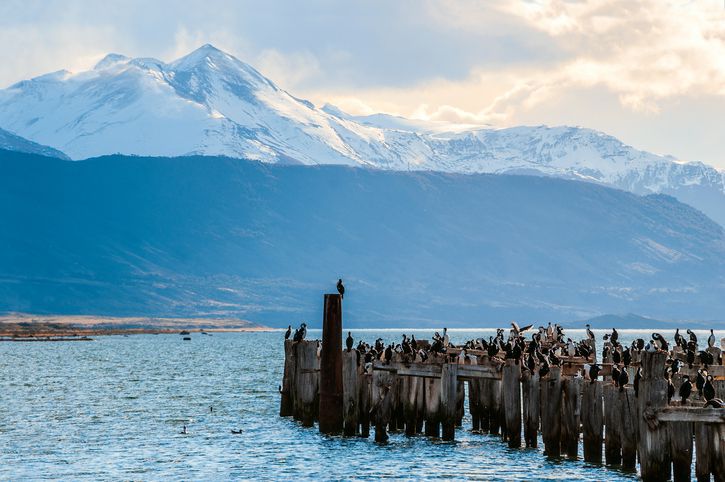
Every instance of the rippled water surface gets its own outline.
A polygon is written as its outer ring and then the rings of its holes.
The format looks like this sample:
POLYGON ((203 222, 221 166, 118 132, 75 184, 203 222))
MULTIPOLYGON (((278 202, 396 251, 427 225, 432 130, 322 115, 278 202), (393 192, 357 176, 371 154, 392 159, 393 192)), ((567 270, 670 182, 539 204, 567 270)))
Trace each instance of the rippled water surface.
MULTIPOLYGON (((99 337, 93 342, 28 343, 0 343, 0 480, 37 479, 128 479, 139 480, 259 478, 267 479, 428 478, 622 480, 636 478, 634 474, 564 459, 557 461, 547 459, 540 449, 511 450, 498 437, 469 433, 470 417, 458 431, 453 444, 394 433, 387 445, 377 445, 370 439, 321 436, 317 430, 303 428, 291 419, 278 417, 280 384, 283 365, 282 333, 214 333, 212 337, 194 333, 190 342, 177 335, 148 335, 99 337), (243 429, 242 435, 232 435, 231 429, 243 429), (180 434, 185 424, 189 434, 180 434)), ((372 341, 378 336, 397 341, 400 330, 353 332, 353 336, 372 341)), ((453 331, 452 342, 489 335, 491 331, 453 331)), ((431 331, 420 331, 418 338, 430 337, 431 331)), ((635 334, 622 332, 620 337, 626 341, 635 334)), ((309 338, 320 337, 319 331, 310 331, 309 338)))

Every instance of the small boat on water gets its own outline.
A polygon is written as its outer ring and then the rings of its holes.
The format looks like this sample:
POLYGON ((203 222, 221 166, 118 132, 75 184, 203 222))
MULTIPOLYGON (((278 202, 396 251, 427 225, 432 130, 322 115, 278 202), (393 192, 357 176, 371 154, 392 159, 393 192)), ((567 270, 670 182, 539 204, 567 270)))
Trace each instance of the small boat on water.
POLYGON ((191 337, 184 337, 183 340, 186 341, 191 341, 191 337))
POLYGON ((179 333, 181 335, 190 335, 190 332, 185 330, 184 330, 179 333))

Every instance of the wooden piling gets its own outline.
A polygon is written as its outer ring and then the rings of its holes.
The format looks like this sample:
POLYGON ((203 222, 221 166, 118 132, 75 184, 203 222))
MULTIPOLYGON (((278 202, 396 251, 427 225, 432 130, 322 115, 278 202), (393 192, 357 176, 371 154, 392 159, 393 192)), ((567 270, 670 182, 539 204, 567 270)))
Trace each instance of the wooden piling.
POLYGON ((502 380, 502 385, 507 436, 508 442, 508 446, 512 448, 520 448, 521 444, 521 384, 520 385, 521 372, 520 365, 513 360, 508 359, 503 369, 502 380))
POLYGON ((481 422, 480 418, 481 414, 480 397, 480 380, 474 379, 468 380, 468 389, 469 409, 472 424, 471 429, 474 433, 480 431, 481 427, 481 422))
POLYGON ((319 368, 320 364, 317 355, 318 341, 301 341, 294 344, 296 362, 294 380, 295 385, 294 404, 294 415, 296 419, 300 420, 303 426, 312 426, 317 418, 319 406, 319 368))
POLYGON ((392 394, 395 382, 395 376, 387 372, 379 371, 373 371, 371 388, 372 392, 372 404, 370 412, 371 419, 375 426, 375 441, 379 443, 387 442, 388 438, 387 429, 392 416, 392 394))
POLYGON ((441 406, 441 380, 434 378, 426 378, 424 382, 425 388, 425 435, 432 437, 440 437, 441 406))
POLYGON ((619 428, 620 426, 620 434, 622 458, 622 467, 629 470, 634 470, 636 467, 638 434, 638 408, 637 399, 635 395, 634 387, 628 385, 624 390, 619 392, 619 407, 621 414, 619 428))
POLYGON ((551 367, 549 374, 545 378, 541 380, 542 385, 541 400, 542 436, 545 448, 544 453, 551 457, 559 457, 561 450, 560 444, 561 440, 561 399, 562 392, 561 375, 561 371, 560 367, 551 367))
POLYGON ((693 424, 690 422, 668 422, 667 427, 672 457, 673 469, 673 478, 674 482, 686 482, 691 480, 692 451, 693 439, 693 424))
MULTIPOLYGON (((502 380, 490 380, 489 389, 490 390, 489 397, 489 433, 494 434, 500 434, 499 430, 503 428, 505 422, 503 420, 502 413, 503 409, 502 404, 502 380)), ((501 430, 501 433, 505 433, 505 430, 501 430)))
POLYGON ((402 404, 403 414, 405 421, 405 434, 409 436, 415 435, 417 431, 417 404, 418 384, 423 381, 418 377, 411 377, 404 377, 402 388, 402 404))
POLYGON ((480 428, 481 432, 486 433, 490 432, 491 414, 491 379, 484 379, 479 381, 479 393, 478 391, 479 401, 478 406, 480 422, 480 428))
POLYGON ((638 450, 640 457, 640 476, 645 481, 654 480, 658 481, 670 479, 670 453, 666 427, 662 424, 657 423, 655 416, 657 410, 667 405, 667 395, 668 383, 664 376, 665 361, 667 357, 667 352, 643 352, 641 361, 642 377, 639 383, 639 394, 638 398, 639 414, 639 437, 638 450))
POLYGON ((342 354, 343 356, 343 431, 345 436, 353 436, 357 434, 360 421, 360 411, 362 371, 359 361, 360 354, 354 349, 348 352, 346 349, 342 354))
POLYGON ((295 356, 294 341, 287 339, 284 343, 284 367, 282 385, 281 387, 280 416, 292 416, 294 411, 293 398, 294 379, 295 369, 295 356))
POLYGON ((580 376, 564 379, 562 390, 563 398, 561 406, 562 408, 562 417, 561 446, 569 458, 577 458, 578 454, 581 396, 581 389, 583 380, 580 376))
POLYGON ((583 436, 583 452, 585 461, 595 463, 602 463, 603 428, 604 418, 602 382, 598 381, 591 382, 585 381, 583 388, 581 410, 581 417, 583 436))
POLYGON ((721 482, 725 481, 725 424, 721 423, 720 424, 712 426, 713 444, 711 451, 712 471, 716 482, 721 482))
POLYGON ((440 404, 441 414, 442 436, 442 440, 454 440, 455 436, 456 416, 456 412, 458 393, 458 383, 457 379, 458 373, 458 364, 452 363, 445 363, 442 365, 441 380, 441 391, 440 404))
POLYGON ((699 422, 694 424, 695 447, 696 457, 696 478, 698 482, 709 482, 712 465, 712 461, 710 457, 712 452, 712 442, 713 440, 711 426, 704 423, 699 422))
POLYGON ((524 437, 526 446, 536 448, 538 445, 538 435, 540 406, 539 397, 540 399, 539 377, 538 373, 525 370, 522 375, 523 420, 524 428, 524 437))
POLYGON ((621 432, 622 412, 619 401, 619 389, 609 381, 605 381, 603 388, 603 395, 605 426, 605 460, 608 465, 618 465, 622 463, 621 448, 621 432))
POLYGON ((343 427, 343 388, 342 365, 342 297, 338 294, 324 294, 323 330, 322 335, 322 347, 320 363, 319 427, 320 433, 332 434, 341 432, 343 427))
POLYGON ((370 413, 372 402, 372 390, 371 386, 372 382, 372 374, 366 374, 363 372, 360 376, 360 406, 359 410, 360 430, 360 435, 365 438, 369 437, 371 420, 370 413))

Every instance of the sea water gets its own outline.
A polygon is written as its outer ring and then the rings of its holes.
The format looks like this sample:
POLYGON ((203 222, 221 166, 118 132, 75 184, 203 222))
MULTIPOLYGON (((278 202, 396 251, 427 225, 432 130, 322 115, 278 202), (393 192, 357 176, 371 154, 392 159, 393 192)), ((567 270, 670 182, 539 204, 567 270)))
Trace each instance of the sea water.
MULTIPOLYGON (((322 436, 316 428, 304 428, 291 418, 279 418, 279 391, 283 367, 283 336, 282 332, 192 334, 190 342, 177 335, 100 336, 91 342, 64 342, 0 343, 0 479, 127 480, 329 479, 432 479, 541 480, 545 479, 620 480, 637 478, 635 473, 589 464, 582 460, 550 459, 543 455, 542 442, 537 449, 511 449, 496 436, 470 433, 470 417, 467 413, 454 443, 393 433, 388 444, 379 445, 369 439, 322 436)), ((372 342, 378 337, 397 342, 403 330, 352 330, 354 338, 372 342)), ((496 333, 492 330, 449 330, 452 343, 496 333)), ((619 339, 626 344, 639 336, 649 339, 649 332, 622 331, 619 339)), ((433 330, 404 330, 420 339, 431 337, 433 330)), ((582 330, 567 330, 574 340, 585 336, 582 330)), ((702 347, 709 333, 697 331, 702 347)), ((320 338, 320 332, 311 329, 307 338, 320 338)), ((671 341, 673 332, 661 331, 671 341)), ((601 331, 596 331, 601 352, 601 331)))

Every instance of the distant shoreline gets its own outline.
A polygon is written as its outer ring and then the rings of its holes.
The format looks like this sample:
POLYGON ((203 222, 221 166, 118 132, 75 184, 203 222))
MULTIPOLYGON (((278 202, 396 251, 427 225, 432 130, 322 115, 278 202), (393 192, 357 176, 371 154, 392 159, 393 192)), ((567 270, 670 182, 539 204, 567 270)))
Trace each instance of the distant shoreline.
POLYGON ((274 331, 271 328, 245 320, 226 318, 174 318, 152 317, 119 317, 84 315, 34 315, 23 313, 0 314, 0 341, 88 341, 93 336, 102 336, 148 334, 178 334, 182 331, 195 332, 259 332, 274 331))

